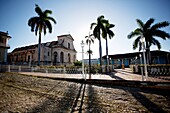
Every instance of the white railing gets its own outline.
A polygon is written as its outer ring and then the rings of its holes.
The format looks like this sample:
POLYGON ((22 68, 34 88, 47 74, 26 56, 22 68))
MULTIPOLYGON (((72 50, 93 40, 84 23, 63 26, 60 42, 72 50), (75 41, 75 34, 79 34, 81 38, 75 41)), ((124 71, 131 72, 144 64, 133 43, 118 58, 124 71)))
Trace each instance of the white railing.
MULTIPOLYGON (((26 66, 10 65, 0 65, 0 72, 38 72, 47 73, 51 73, 66 74, 82 74, 82 67, 49 67, 51 68, 41 67, 26 66)), ((85 68, 85 69, 86 74, 88 70, 85 68)))

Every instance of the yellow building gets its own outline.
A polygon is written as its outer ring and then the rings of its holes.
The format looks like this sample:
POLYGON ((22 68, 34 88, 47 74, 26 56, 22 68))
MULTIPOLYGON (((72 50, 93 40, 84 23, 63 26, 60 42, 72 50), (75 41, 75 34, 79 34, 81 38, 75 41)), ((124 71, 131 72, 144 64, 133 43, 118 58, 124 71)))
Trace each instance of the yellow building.
POLYGON ((0 30, 0 64, 4 64, 7 63, 7 51, 10 47, 8 44, 8 40, 12 37, 8 35, 8 32, 1 32, 0 30))

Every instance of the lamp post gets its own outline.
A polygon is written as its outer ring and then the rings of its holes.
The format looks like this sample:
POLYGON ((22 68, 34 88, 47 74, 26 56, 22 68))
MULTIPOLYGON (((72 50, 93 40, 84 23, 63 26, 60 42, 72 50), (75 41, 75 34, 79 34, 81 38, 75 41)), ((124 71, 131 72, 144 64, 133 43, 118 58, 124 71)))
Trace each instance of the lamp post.
POLYGON ((144 63, 145 73, 146 81, 148 79, 148 75, 147 70, 146 60, 145 51, 144 52, 145 48, 145 38, 142 36, 140 40, 142 44, 143 48, 143 53, 144 63))
MULTIPOLYGON (((81 43, 82 51, 82 69, 83 79, 84 77, 84 45, 85 45, 83 41, 83 39, 81 43)), ((86 76, 85 79, 86 81, 86 76)))
MULTIPOLYGON (((142 65, 139 67, 141 68, 142 80, 143 81, 144 81, 143 70, 143 69, 142 65)), ((141 65, 142 63, 142 55, 140 54, 139 53, 140 59, 140 63, 141 65)))

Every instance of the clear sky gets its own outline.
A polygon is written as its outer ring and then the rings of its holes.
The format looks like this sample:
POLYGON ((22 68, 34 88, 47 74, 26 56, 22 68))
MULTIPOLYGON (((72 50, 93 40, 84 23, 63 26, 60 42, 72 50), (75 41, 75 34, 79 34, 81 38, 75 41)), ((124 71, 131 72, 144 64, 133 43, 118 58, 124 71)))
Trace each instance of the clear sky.
MULTIPOLYGON (((27 23, 30 17, 36 16, 35 9, 35 4, 38 4, 42 10, 49 9, 53 11, 52 17, 57 21, 57 24, 53 25, 53 30, 52 34, 47 33, 47 35, 42 35, 42 42, 46 42, 53 41, 57 40, 57 35, 69 34, 69 33, 73 36, 74 40, 75 49, 77 50, 77 59, 81 61, 81 45, 80 47, 81 40, 85 40, 85 36, 89 34, 90 29, 90 25, 92 22, 96 22, 97 16, 104 15, 106 19, 107 19, 116 26, 112 29, 115 35, 109 42, 109 54, 114 54, 134 52, 138 51, 138 49, 134 50, 132 49, 132 45, 135 38, 131 40, 127 39, 127 35, 137 27, 136 19, 138 18, 145 22, 150 18, 155 18, 155 23, 163 21, 170 21, 170 0, 0 0, 0 31, 8 31, 9 35, 13 37, 10 39, 9 44, 11 47, 9 51, 10 53, 14 48, 38 43, 38 35, 37 38, 31 30, 27 23)), ((96 38, 95 44, 92 44, 92 48, 93 54, 92 58, 99 58, 98 41, 96 38)), ((161 50, 168 51, 170 50, 170 39, 165 41, 160 39, 162 46, 161 50)), ((105 40, 102 40, 102 51, 103 49, 102 55, 106 55, 105 46, 105 40)), ((163 29, 170 34, 170 26, 163 29)), ((155 50, 158 48, 154 46, 150 49, 155 50)), ((88 51, 88 46, 86 44, 85 51, 88 51)), ((85 54, 85 58, 88 58, 88 55, 85 54)))

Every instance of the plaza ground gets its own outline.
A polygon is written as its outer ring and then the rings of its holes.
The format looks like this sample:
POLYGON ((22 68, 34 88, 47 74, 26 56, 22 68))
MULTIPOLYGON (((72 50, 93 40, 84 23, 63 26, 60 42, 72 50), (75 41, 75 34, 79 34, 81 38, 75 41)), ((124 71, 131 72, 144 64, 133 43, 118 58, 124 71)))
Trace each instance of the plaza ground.
MULTIPOLYGON (((51 78, 56 78, 56 77, 60 78, 64 76, 67 77, 81 79, 83 75, 73 75, 71 74, 61 75, 42 73, 37 73, 27 73, 27 75, 15 73, 0 73, 0 113, 22 113, 26 112, 31 113, 76 113, 108 113, 125 113, 129 112, 134 113, 156 112, 160 113, 166 112, 170 112, 170 94, 169 90, 165 90, 151 89, 136 87, 131 87, 115 85, 102 85, 98 84, 94 85, 77 82, 72 82, 64 80, 60 80, 48 79, 51 78), (30 74, 32 76, 26 76, 30 74)), ((123 79, 134 80, 141 80, 141 76, 133 74, 126 74, 131 72, 127 69, 125 70, 119 70, 111 75, 92 75, 92 80, 96 80, 97 78, 101 80, 119 80, 123 79)), ((151 79, 162 81, 166 82, 169 80, 165 80, 156 78, 151 79)))

